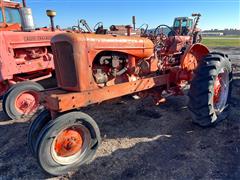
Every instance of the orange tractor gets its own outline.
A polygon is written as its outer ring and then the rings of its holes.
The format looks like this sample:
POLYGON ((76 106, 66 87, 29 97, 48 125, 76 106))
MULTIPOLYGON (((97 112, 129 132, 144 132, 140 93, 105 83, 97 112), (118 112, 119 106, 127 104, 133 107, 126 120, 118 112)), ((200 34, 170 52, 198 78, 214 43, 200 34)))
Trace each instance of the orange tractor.
MULTIPOLYGON (((41 102, 45 108, 33 121, 28 132, 28 145, 33 154, 37 159, 43 170, 53 175, 59 175, 67 173, 88 162, 92 159, 101 142, 100 132, 96 122, 88 115, 79 110, 83 107, 127 95, 137 95, 140 97, 152 96, 157 104, 163 101, 162 93, 165 92, 175 95, 179 95, 183 94, 182 90, 186 85, 190 84, 189 96, 189 108, 193 122, 201 126, 210 126, 226 118, 228 114, 231 89, 232 72, 230 60, 227 55, 221 53, 209 52, 208 48, 199 43, 193 44, 192 35, 188 36, 179 35, 176 31, 171 37, 161 31, 161 25, 154 30, 155 34, 148 37, 124 36, 111 35, 83 34, 66 33, 54 36, 51 42, 53 52, 58 88, 42 91, 40 96, 41 102)), ((166 26, 171 31, 175 31, 173 28, 166 26)))
MULTIPOLYGON (((39 104, 38 102, 39 98, 37 92, 43 90, 43 86, 38 82, 45 79, 48 79, 52 76, 54 68, 53 57, 50 43, 50 39, 55 35, 62 31, 54 30, 54 26, 52 23, 52 31, 47 28, 35 29, 33 19, 31 12, 31 9, 26 7, 26 2, 23 0, 22 4, 12 1, 0 0, 0 78, 0 96, 3 96, 3 110, 11 119, 19 119, 33 113, 38 108, 39 104)), ((53 11, 47 11, 49 16, 52 18, 57 14, 53 11)))

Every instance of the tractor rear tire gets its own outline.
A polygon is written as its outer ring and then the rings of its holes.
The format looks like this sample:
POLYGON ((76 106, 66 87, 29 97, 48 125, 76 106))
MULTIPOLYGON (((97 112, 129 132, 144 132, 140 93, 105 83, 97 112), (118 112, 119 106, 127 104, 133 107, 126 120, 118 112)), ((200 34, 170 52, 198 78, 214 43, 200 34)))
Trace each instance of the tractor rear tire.
POLYGON ((11 119, 18 120, 22 118, 27 118, 31 116, 36 112, 39 107, 39 99, 38 92, 44 90, 44 88, 39 84, 35 82, 29 81, 24 81, 26 82, 21 82, 16 84, 11 87, 5 95, 4 95, 2 104, 3 108, 3 110, 11 119))
POLYGON ((229 101, 231 97, 232 83, 232 71, 231 64, 230 60, 227 55, 213 52, 208 55, 202 59, 194 73, 194 76, 191 83, 189 93, 189 102, 188 106, 191 113, 193 122, 203 127, 214 125, 219 122, 227 118, 229 111, 230 106, 229 101))
POLYGON ((46 172, 54 176, 67 174, 68 172, 73 171, 80 166, 88 162, 92 159, 96 152, 101 142, 100 133, 99 129, 95 121, 91 117, 84 113, 75 111, 62 115, 51 121, 44 127, 39 135, 37 142, 37 155, 38 161, 42 169, 46 172))
POLYGON ((38 137, 41 131, 45 126, 51 119, 51 115, 49 111, 45 109, 44 108, 37 116, 36 114, 36 118, 32 118, 34 119, 31 124, 29 129, 27 137, 28 141, 28 147, 30 150, 33 156, 36 156, 36 145, 38 137))

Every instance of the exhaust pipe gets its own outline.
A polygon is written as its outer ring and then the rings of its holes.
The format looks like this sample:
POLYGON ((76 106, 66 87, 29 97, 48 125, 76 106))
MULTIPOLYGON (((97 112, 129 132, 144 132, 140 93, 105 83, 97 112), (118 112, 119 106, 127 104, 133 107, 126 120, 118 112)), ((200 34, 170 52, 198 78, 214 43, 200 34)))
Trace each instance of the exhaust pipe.
POLYGON ((133 29, 134 31, 136 27, 136 17, 134 16, 132 16, 133 29))
POLYGON ((27 7, 26 4, 26 0, 22 0, 23 7, 26 8, 27 7))

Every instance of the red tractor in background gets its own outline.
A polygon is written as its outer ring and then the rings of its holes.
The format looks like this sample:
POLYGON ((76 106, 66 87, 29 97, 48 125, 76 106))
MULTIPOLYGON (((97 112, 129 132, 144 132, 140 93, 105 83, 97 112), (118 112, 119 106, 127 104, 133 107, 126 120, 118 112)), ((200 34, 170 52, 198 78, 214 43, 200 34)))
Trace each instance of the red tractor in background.
MULTIPOLYGON (((31 9, 26 7, 26 2, 23 0, 22 4, 17 2, 2 0, 0 0, 0 96, 3 96, 3 110, 10 118, 15 119, 23 118, 32 113, 39 107, 39 100, 37 92, 44 89, 40 82, 42 80, 48 80, 52 77, 54 68, 52 51, 50 44, 50 38, 62 31, 56 30, 55 32, 53 21, 52 22, 52 29, 46 28, 35 29, 33 19, 31 12, 31 9)), ((48 10, 47 15, 52 19, 57 14, 53 11, 48 10)))

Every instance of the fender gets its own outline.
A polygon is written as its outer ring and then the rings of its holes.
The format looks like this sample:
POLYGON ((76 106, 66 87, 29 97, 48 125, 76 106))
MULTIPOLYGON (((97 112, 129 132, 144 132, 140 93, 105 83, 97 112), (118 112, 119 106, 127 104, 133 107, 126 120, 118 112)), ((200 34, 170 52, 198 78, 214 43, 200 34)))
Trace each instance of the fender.
POLYGON ((210 52, 208 48, 205 46, 201 44, 197 43, 190 46, 186 49, 183 55, 180 60, 181 66, 182 69, 186 71, 193 71, 197 67, 200 60, 210 52))

